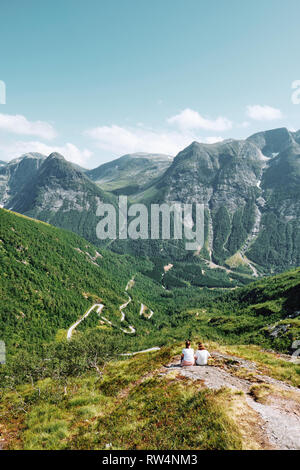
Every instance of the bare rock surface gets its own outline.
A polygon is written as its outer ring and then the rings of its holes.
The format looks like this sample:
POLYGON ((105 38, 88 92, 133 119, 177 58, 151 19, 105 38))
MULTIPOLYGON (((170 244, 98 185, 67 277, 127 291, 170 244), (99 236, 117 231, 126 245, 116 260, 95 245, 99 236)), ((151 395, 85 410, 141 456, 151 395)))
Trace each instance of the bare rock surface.
POLYGON ((266 438, 270 448, 281 450, 300 450, 300 390, 284 382, 262 374, 258 371, 254 362, 249 361, 230 355, 217 352, 211 353, 216 360, 216 365, 180 367, 179 363, 179 359, 166 366, 163 372, 164 375, 176 370, 180 376, 186 377, 192 380, 202 381, 205 387, 212 389, 228 388, 245 393, 247 405, 257 414, 257 424, 266 438), (269 396, 265 403, 257 401, 251 392, 251 388, 258 384, 264 384, 271 387, 269 396), (240 376, 236 376, 239 371, 245 372, 240 376), (223 358, 223 365, 218 364, 223 358), (247 373, 250 373, 248 380, 247 373))

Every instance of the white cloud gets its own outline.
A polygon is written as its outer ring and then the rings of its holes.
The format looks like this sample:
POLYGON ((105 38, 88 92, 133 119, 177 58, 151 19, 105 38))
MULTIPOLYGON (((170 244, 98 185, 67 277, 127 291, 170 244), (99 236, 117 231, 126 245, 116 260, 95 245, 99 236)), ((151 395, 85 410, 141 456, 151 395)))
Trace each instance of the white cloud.
POLYGON ((207 119, 200 115, 197 111, 187 108, 178 114, 167 119, 167 123, 177 125, 180 129, 185 130, 191 130, 200 129, 212 131, 216 131, 220 132, 228 130, 232 128, 232 122, 226 118, 221 116, 214 120, 207 119))
POLYGON ((267 105, 249 105, 246 112, 247 116, 254 120, 263 121, 269 121, 274 120, 281 119, 283 116, 280 110, 267 105))
POLYGON ((93 138, 98 148, 117 154, 122 154, 142 151, 158 153, 174 154, 178 152, 178 148, 183 148, 187 141, 175 133, 170 133, 168 132, 162 133, 151 130, 145 129, 139 126, 132 128, 127 128, 114 125, 110 126, 103 126, 85 131, 85 135, 93 138))
POLYGON ((97 147, 101 149, 112 153, 115 155, 138 152, 161 153, 175 155, 184 148, 189 145, 194 141, 209 143, 214 143, 223 140, 222 137, 209 137, 203 138, 191 131, 174 131, 172 130, 158 131, 152 129, 142 128, 138 126, 131 128, 127 128, 113 125, 111 126, 104 126, 95 128, 85 131, 85 135, 93 138, 97 147))
POLYGON ((64 156, 66 160, 67 160, 82 166, 85 166, 87 162, 92 155, 92 152, 87 149, 81 150, 72 143, 67 143, 62 146, 55 146, 50 145, 37 141, 17 141, 12 144, 8 145, 1 145, 0 150, 2 155, 5 160, 10 160, 18 157, 25 153, 33 152, 37 152, 43 154, 47 156, 53 152, 57 152, 64 156))
POLYGON ((41 121, 28 121, 26 117, 21 115, 15 115, 1 114, 0 112, 0 129, 11 133, 23 135, 28 135, 37 136, 48 140, 53 138, 56 136, 56 132, 52 126, 49 123, 41 121))
POLYGON ((108 152, 118 155, 137 152, 162 153, 175 155, 193 141, 209 143, 215 143, 224 139, 219 136, 201 137, 198 133, 199 129, 211 131, 222 131, 230 129, 232 125, 231 121, 224 117, 219 117, 215 120, 209 120, 204 118, 197 112, 190 109, 186 109, 180 113, 167 119, 168 127, 162 130, 157 130, 145 127, 141 122, 132 127, 127 126, 122 127, 117 125, 105 126, 96 127, 85 131, 84 135, 90 137, 94 140, 97 147, 108 152))
POLYGON ((243 122, 239 124, 237 124, 237 127, 240 128, 246 128, 250 127, 250 122, 246 121, 243 122))
POLYGON ((205 143, 210 144, 211 144, 223 141, 224 139, 222 137, 218 136, 214 136, 210 137, 206 137, 204 140, 205 143))
MULTIPOLYGON (((135 151, 138 145, 139 139, 136 134, 125 128, 115 125, 110 126, 106 126, 98 127, 85 131, 85 135, 93 138, 97 142, 98 146, 104 150, 111 150, 115 152, 122 151, 121 149, 128 149, 129 152, 135 151)), ((135 131, 138 132, 138 129, 135 131)))

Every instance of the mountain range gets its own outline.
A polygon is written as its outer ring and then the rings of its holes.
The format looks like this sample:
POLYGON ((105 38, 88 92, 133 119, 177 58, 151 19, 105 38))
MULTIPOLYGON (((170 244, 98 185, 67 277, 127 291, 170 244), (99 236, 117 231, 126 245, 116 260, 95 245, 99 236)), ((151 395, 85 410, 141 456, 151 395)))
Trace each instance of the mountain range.
MULTIPOLYGON (((183 450, 299 448, 299 423, 297 416, 299 401, 299 354, 300 322, 299 300, 300 268, 253 281, 253 277, 299 262, 299 189, 299 143, 296 135, 283 130, 254 135, 245 141, 229 141, 209 146, 194 142, 179 154, 162 173, 127 191, 130 202, 202 202, 205 206, 205 246, 196 252, 187 252, 170 241, 116 240, 103 249, 95 237, 96 209, 99 200, 116 204, 118 192, 103 190, 87 172, 67 162, 61 155, 54 153, 47 157, 37 154, 28 154, 13 162, 0 164, 3 204, 19 212, 0 208, 0 347, 0 449, 50 450, 177 449, 183 450), (213 355, 207 367, 177 367, 185 338, 190 338, 193 348, 201 341, 213 355)), ((120 175, 116 172, 116 188, 120 175)))
POLYGON ((86 173, 89 178, 100 186, 105 190, 111 191, 117 194, 127 195, 135 193, 139 191, 145 186, 152 183, 163 174, 166 169, 172 164, 173 157, 168 155, 160 154, 135 153, 125 155, 115 160, 101 165, 93 170, 88 170, 86 173))
MULTIPOLYGON (((300 264, 300 232, 299 227, 300 203, 300 132, 291 132, 283 128, 256 133, 245 140, 228 140, 213 144, 193 143, 179 153, 174 159, 170 156, 153 154, 137 154, 127 155, 92 170, 83 170, 66 161, 61 155, 54 153, 47 157, 39 154, 31 153, 0 166, 0 204, 9 209, 73 231, 94 243, 98 243, 95 233, 97 203, 101 201, 115 203, 117 194, 128 195, 131 202, 158 203, 171 202, 192 203, 203 203, 205 207, 205 244, 201 251, 194 254, 193 262, 214 269, 225 269, 228 273, 239 273, 251 277, 285 270, 300 264)), ((117 239, 109 247, 115 251, 168 259, 169 262, 182 261, 191 255, 182 252, 182 247, 163 241, 147 242, 138 240, 120 243, 117 239)))

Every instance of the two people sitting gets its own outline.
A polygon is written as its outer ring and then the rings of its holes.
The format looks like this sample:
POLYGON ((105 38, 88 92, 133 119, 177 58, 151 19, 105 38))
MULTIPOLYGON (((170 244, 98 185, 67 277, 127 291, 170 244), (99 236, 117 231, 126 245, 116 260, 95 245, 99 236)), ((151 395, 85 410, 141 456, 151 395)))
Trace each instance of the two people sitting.
POLYGON ((195 353, 193 348, 191 348, 191 343, 188 339, 186 342, 186 347, 182 350, 181 359, 181 366, 186 366, 201 365, 199 366, 207 365, 208 361, 208 360, 211 356, 204 346, 202 342, 198 343, 198 349, 195 353))

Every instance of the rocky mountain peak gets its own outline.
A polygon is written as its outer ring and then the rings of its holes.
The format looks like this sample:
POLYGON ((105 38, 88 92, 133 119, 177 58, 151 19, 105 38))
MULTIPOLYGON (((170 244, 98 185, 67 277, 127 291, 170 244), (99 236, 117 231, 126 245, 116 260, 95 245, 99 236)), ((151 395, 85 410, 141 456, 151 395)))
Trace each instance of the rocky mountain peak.
POLYGON ((275 156, 287 148, 294 143, 294 139, 293 134, 289 132, 287 128, 278 128, 275 129, 257 133, 249 137, 247 140, 254 143, 262 152, 266 156, 270 158, 275 156))

